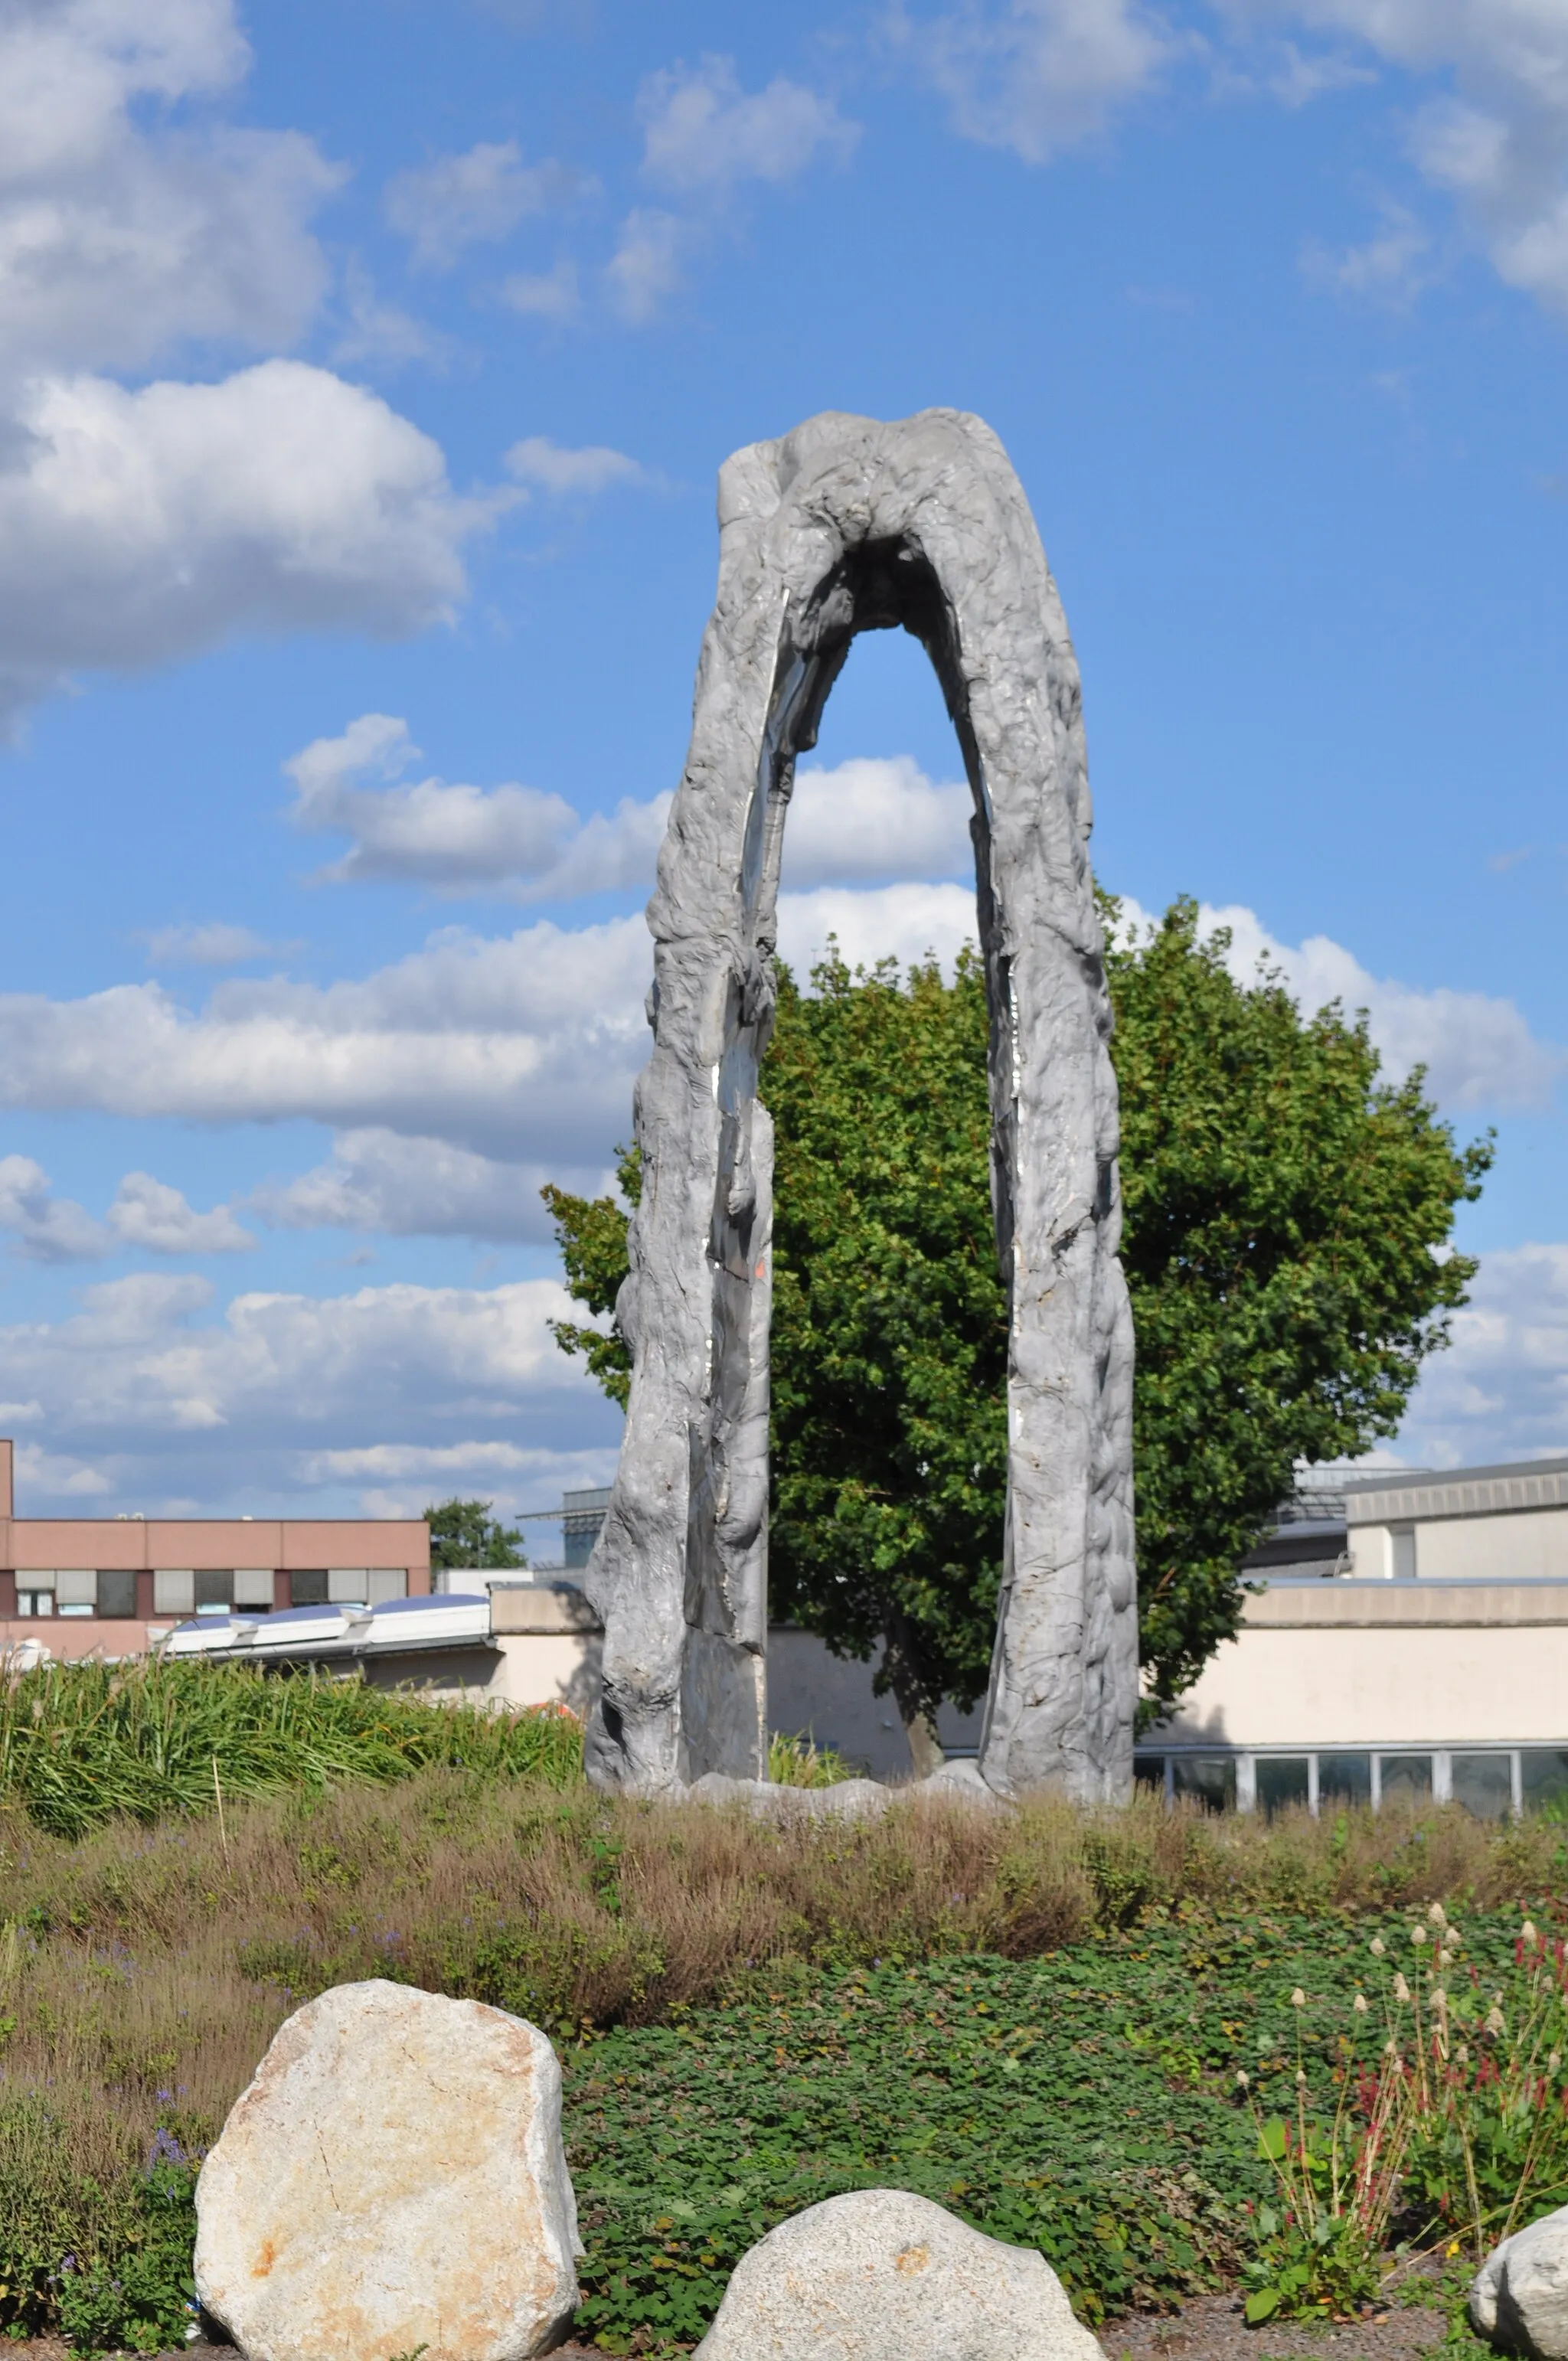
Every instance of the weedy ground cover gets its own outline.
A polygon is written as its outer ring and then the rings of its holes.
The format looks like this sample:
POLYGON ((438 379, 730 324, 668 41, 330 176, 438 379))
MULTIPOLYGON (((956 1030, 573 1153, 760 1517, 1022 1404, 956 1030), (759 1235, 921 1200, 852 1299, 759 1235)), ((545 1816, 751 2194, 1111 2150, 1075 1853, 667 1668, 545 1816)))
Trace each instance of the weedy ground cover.
POLYGON ((1298 2026, 1313 2119, 1332 2117, 1376 1929, 1391 1948, 1441 1898, 1489 1996, 1513 1978, 1521 1904, 1544 1929, 1562 1921, 1568 1892, 1564 1831, 1542 1824, 1488 1829, 1456 1814, 1261 1824, 1206 1821, 1145 1804, 1102 1817, 1045 1803, 997 1817, 916 1798, 866 1827, 759 1826, 743 1814, 605 1801, 575 1781, 498 1777, 436 1765, 380 1785, 332 1784, 230 1808, 104 1824, 71 1841, 14 1807, 0 1830, 0 2323, 64 2325, 82 2350, 169 2337, 188 2270, 190 2171, 286 2013, 327 1984, 376 1973, 516 2009, 550 2029, 566 2059, 568 2133, 587 2233, 587 2319, 609 2349, 690 2344, 712 2309, 734 2257, 769 2224, 815 2197, 869 2180, 921 2188, 996 2234, 1043 2246, 1091 2315, 1216 2282, 1256 2254, 1256 2213, 1274 2186, 1236 2073, 1270 2119, 1293 2104, 1298 2026))

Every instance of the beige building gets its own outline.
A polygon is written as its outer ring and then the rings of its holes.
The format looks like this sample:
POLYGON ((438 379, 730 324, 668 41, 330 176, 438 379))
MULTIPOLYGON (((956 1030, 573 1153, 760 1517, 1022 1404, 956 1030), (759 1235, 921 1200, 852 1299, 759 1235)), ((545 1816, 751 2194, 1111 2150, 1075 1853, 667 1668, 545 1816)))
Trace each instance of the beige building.
POLYGON ((1568 1458, 1437 1473, 1395 1472, 1304 1495, 1248 1563, 1249 1576, 1266 1584, 1248 1599, 1241 1631, 1221 1648, 1171 1719, 1139 1749, 1139 1776, 1166 1788, 1245 1807, 1429 1795, 1493 1814, 1568 1798, 1568 1458))

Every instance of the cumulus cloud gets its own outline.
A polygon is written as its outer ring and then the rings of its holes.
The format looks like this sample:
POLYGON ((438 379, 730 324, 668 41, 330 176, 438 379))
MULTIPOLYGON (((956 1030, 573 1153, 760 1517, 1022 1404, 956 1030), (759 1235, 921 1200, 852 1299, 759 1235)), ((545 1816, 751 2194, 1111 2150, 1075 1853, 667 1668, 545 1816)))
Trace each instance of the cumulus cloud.
POLYGON ((446 929, 422 950, 362 981, 319 986, 280 978, 225 981, 199 1011, 186 1009, 158 983, 122 985, 70 1002, 23 994, 0 995, 0 1104, 228 1123, 311 1118, 345 1130, 382 1128, 520 1162, 598 1163, 625 1128, 632 1077, 647 1055, 643 1005, 652 961, 641 916, 570 931, 544 921, 493 941, 446 929))
POLYGON ((1429 183, 1453 193, 1504 280, 1560 311, 1568 311, 1568 13, 1548 0, 1241 0, 1235 13, 1257 23, 1288 22, 1362 44, 1364 55, 1416 76, 1441 78, 1445 87, 1420 108, 1409 124, 1409 153, 1429 183))
POLYGON ((289 1183, 258 1191, 253 1202, 265 1220, 283 1228, 343 1228, 394 1235, 455 1235, 494 1244, 547 1244, 554 1234, 539 1191, 547 1180, 582 1193, 599 1193, 606 1181, 598 1169, 502 1161, 433 1138, 411 1137, 375 1127, 346 1132, 335 1138, 331 1159, 289 1183))
POLYGON ((318 1300, 292 1293, 245 1292, 219 1309, 204 1278, 142 1273, 87 1288, 74 1315, 0 1331, 0 1356, 23 1399, 41 1405, 49 1447, 17 1455, 21 1506, 33 1514, 85 1494, 141 1510, 299 1508, 301 1490, 314 1490, 319 1505, 417 1513, 429 1494, 355 1493, 361 1482, 437 1481, 444 1466, 455 1476, 465 1464, 503 1475, 488 1446, 513 1444, 523 1421, 532 1457, 485 1490, 545 1506, 565 1482, 603 1480, 611 1469, 620 1418, 584 1372, 557 1349, 547 1323, 573 1310, 557 1281, 526 1280, 485 1290, 389 1285, 318 1300))
POLYGON ((125 1175, 108 1214, 109 1226, 121 1245, 165 1255, 217 1254, 248 1250, 258 1243, 225 1206, 204 1213, 195 1211, 179 1190, 137 1170, 125 1175))
MULTIPOLYGON (((1279 971, 1302 1009, 1314 1010, 1337 998, 1348 1012, 1366 1008, 1372 1038, 1391 1074, 1400 1078, 1418 1063, 1427 1068, 1429 1090, 1447 1108, 1512 1111, 1543 1107, 1551 1102, 1557 1078, 1568 1068, 1568 1051, 1537 1038, 1514 1002, 1499 996, 1443 987, 1421 989, 1372 974, 1349 950, 1324 936, 1310 937, 1299 948, 1281 943, 1268 932, 1254 911, 1243 906, 1204 906, 1200 911, 1203 930, 1225 927, 1233 937, 1226 964, 1240 982, 1252 982, 1260 961, 1279 971)), ((1135 901, 1123 900, 1124 920, 1132 928, 1152 923, 1135 901)))
POLYGON ((852 758, 832 768, 803 768, 797 774, 784 831, 784 882, 793 891, 827 884, 955 878, 974 873, 970 827, 974 804, 967 783, 933 783, 910 756, 888 758, 852 758))
POLYGON ((1431 260, 1432 242, 1430 233, 1409 209, 1390 201, 1382 204, 1380 227, 1371 238, 1333 253, 1313 240, 1303 250, 1302 266, 1309 278, 1343 296, 1399 310, 1406 309, 1432 276, 1431 260))
POLYGON ((47 1172, 34 1160, 19 1154, 0 1158, 0 1229, 14 1234, 16 1249, 31 1261, 55 1264, 103 1257, 113 1246, 109 1234, 75 1202, 53 1196, 47 1172))
POLYGON ((583 306, 577 266, 574 260, 563 257, 548 273, 511 273, 503 280, 499 290, 502 302, 521 315, 559 323, 576 317, 583 306))
POLYGON ((349 629, 397 636, 448 615, 465 588, 461 543, 494 513, 494 505, 453 496, 439 446, 373 394, 304 363, 275 358, 209 385, 160 381, 131 392, 98 377, 39 381, 29 389, 0 483, 0 718, 81 668, 138 666, 182 658, 240 630, 349 629))
POLYGON ((782 184, 820 162, 846 162, 860 137, 860 126, 841 116, 832 100, 781 75, 754 94, 743 92, 732 58, 707 54, 695 69, 680 65, 652 74, 641 85, 637 106, 645 132, 643 169, 651 180, 679 193, 721 194, 746 179, 782 184))
POLYGON ((689 225, 663 209, 635 207, 624 220, 615 252, 604 270, 611 305, 628 324, 641 325, 652 320, 684 283, 684 254, 694 234, 689 225))
POLYGON ((643 468, 629 456, 608 446, 563 447, 543 435, 521 439, 504 455, 507 470, 518 482, 539 488, 551 496, 593 495, 617 483, 638 483, 645 480, 643 468))
POLYGON ((503 241, 521 221, 583 197, 594 185, 588 178, 551 159, 528 166, 516 140, 479 144, 463 153, 439 157, 424 167, 401 171, 388 183, 382 204, 389 225, 411 242, 415 269, 448 269, 473 243, 503 241))
POLYGON ((377 778, 392 781, 419 756, 403 719, 370 713, 360 717, 338 738, 317 740, 284 765, 297 790, 291 818, 303 829, 347 834, 351 850, 323 874, 335 883, 393 879, 424 884, 440 894, 491 894, 517 900, 561 899, 650 883, 671 799, 667 794, 641 805, 624 798, 614 812, 580 821, 573 807, 554 793, 512 784, 487 789, 431 778, 406 784, 367 785, 377 778))
POLYGON ((1568 1245, 1550 1243, 1486 1253, 1470 1290, 1471 1303, 1453 1316, 1452 1346, 1428 1363, 1398 1439, 1400 1455, 1409 1464, 1438 1468, 1568 1453, 1568 1245))
POLYGON ((218 921, 180 923, 154 931, 148 939, 148 963, 157 967, 216 967, 235 965, 282 952, 292 946, 274 943, 242 926, 218 921))
POLYGON ((305 137, 188 120, 180 110, 223 95, 245 76, 250 55, 229 0, 12 0, 0 16, 0 366, 62 368, 143 365, 173 342, 197 336, 266 349, 292 342, 314 310, 325 287, 325 264, 307 221, 342 176, 305 137))
POLYGON ((825 956, 830 937, 836 939, 840 955, 852 969, 892 956, 905 966, 934 955, 949 976, 960 947, 978 939, 975 891, 957 884, 901 884, 872 889, 821 887, 806 893, 781 895, 779 905, 779 954, 804 983, 812 965, 825 956))
POLYGON ((892 39, 923 79, 947 101, 954 127, 960 135, 987 145, 1011 148, 1028 163, 1040 163, 1103 129, 1114 112, 1155 83, 1174 46, 1157 17, 1125 0, 966 0, 958 7, 930 16, 913 14, 900 0, 889 20, 892 39))
POLYGON ((13 1233, 16 1250, 29 1260, 49 1264, 99 1260, 126 1246, 168 1255, 224 1253, 249 1248, 256 1243, 225 1206, 202 1214, 192 1209, 180 1191, 140 1170, 125 1175, 104 1224, 95 1221, 78 1202, 54 1195, 46 1171, 33 1159, 18 1154, 0 1159, 0 1230, 13 1233))

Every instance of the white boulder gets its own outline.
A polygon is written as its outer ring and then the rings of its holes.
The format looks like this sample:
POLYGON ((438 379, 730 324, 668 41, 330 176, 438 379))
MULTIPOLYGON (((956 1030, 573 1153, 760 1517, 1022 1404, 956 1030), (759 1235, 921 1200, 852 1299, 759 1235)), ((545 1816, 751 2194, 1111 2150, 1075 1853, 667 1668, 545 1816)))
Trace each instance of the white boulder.
POLYGON ((849 2193, 808 2208, 774 2229, 741 2258, 696 2361, 1103 2361, 1096 2337, 1077 2321, 1059 2279, 1039 2253, 1003 2244, 974 2231, 933 2201, 892 2189, 849 2193))
POLYGON ((561 2138, 561 2069, 549 2039, 534 2026, 500 2010, 375 1980, 334 1988, 284 2023, 200 2170, 195 2276, 199 2297, 251 2361, 383 2361, 423 2348, 425 2361, 526 2361, 557 2341, 577 2303, 576 2205, 561 2138))
POLYGON ((1476 2332, 1503 2350, 1533 2357, 1531 2361, 1568 2361, 1568 2206, 1546 2214, 1503 2241, 1489 2257, 1473 2283, 1468 2301, 1469 2318, 1476 2332))

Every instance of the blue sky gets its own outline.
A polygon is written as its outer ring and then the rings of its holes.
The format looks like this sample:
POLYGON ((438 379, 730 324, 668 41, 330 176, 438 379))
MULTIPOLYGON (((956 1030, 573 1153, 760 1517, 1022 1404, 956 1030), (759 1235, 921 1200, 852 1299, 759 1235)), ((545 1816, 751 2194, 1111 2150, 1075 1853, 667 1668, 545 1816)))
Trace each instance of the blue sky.
MULTIPOLYGON (((1003 437, 1034 505, 1082 663, 1101 880, 1148 913, 1187 891, 1231 920, 1241 961, 1273 954, 1304 1000, 1366 1005, 1391 1071, 1420 1060, 1462 1134, 1497 1126, 1498 1165, 1460 1237, 1484 1257, 1472 1307, 1416 1399, 1397 1455, 1444 1466, 1568 1448, 1568 1224, 1562 1211, 1568 435, 1568 0, 1240 0, 1215 9, 1110 0, 887 0, 779 12, 567 0, 10 0, 0 38, 0 1431, 16 1433, 27 1509, 406 1509, 455 1488, 532 1510, 609 1472, 618 1419, 554 1349, 544 1323, 563 1307, 539 1181, 597 1186, 628 1126, 651 953, 641 917, 715 577, 714 476, 727 453, 828 406, 895 417, 936 402, 980 412, 1003 437)), ((784 944, 801 960, 833 925, 851 952, 952 950, 973 918, 952 735, 917 648, 884 636, 857 644, 791 820, 784 944)))

